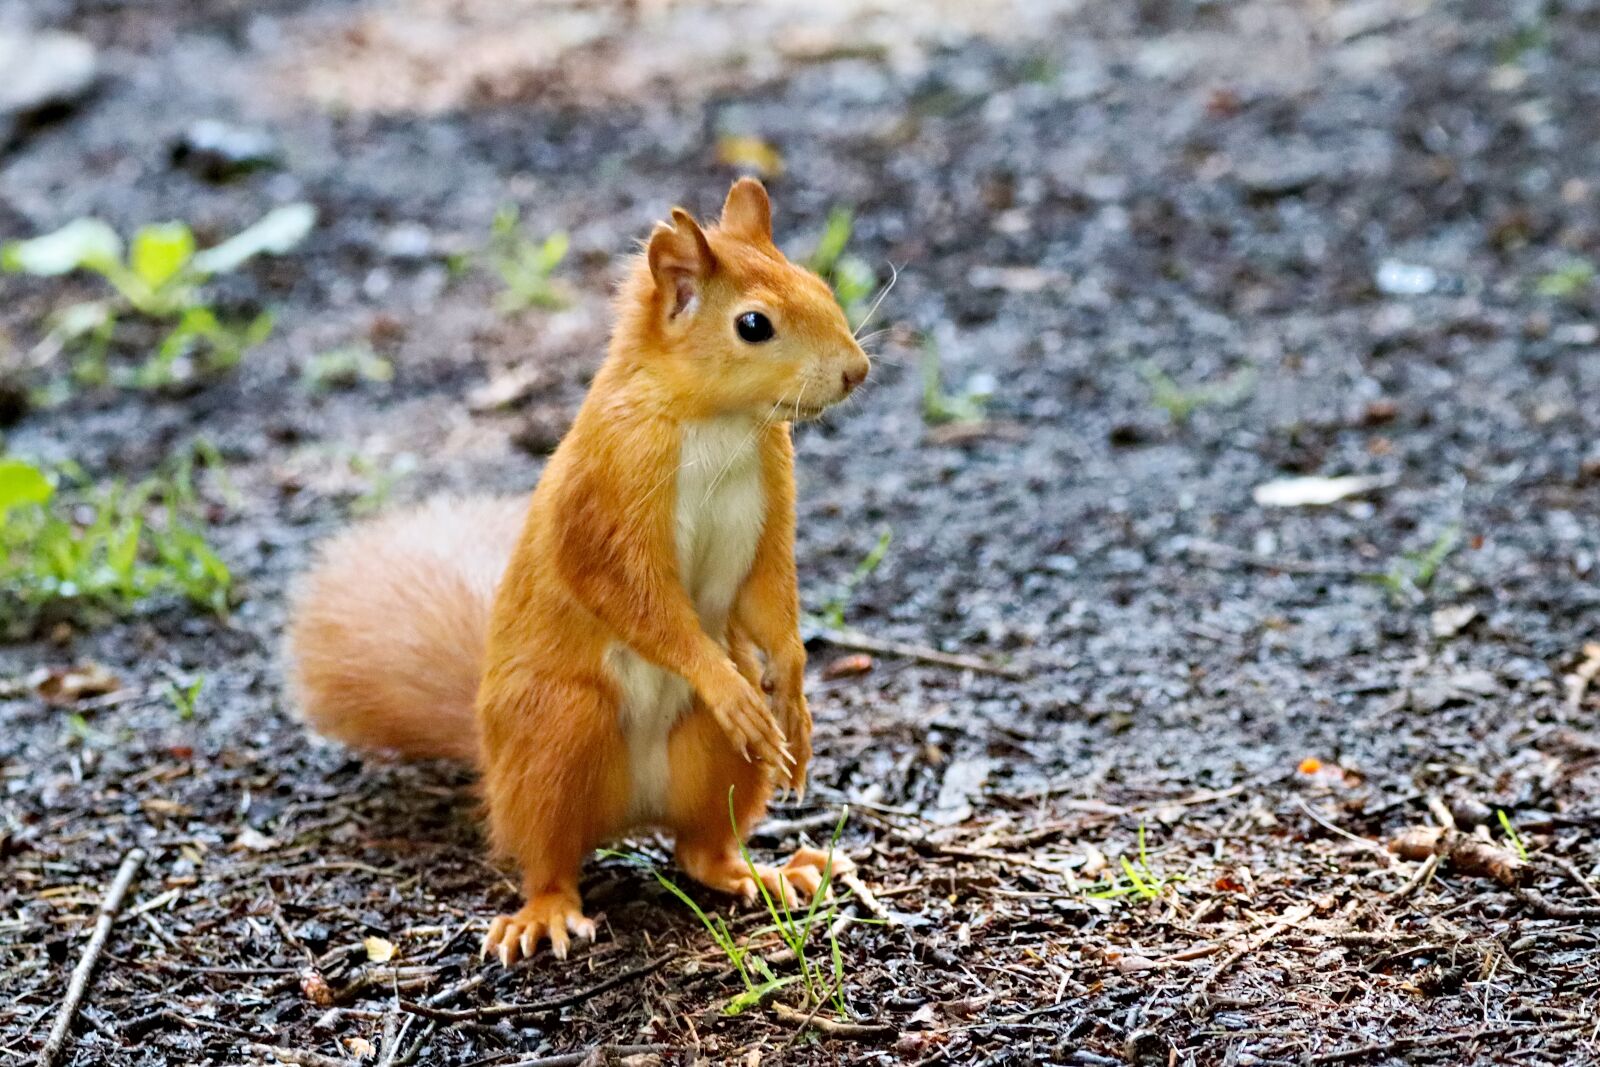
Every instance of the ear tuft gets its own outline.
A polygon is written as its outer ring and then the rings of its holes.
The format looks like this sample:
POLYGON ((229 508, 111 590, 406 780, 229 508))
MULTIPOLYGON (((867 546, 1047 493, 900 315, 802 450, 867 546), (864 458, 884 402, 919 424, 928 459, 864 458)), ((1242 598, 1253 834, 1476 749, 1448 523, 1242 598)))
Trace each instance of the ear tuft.
POLYGON ((672 224, 658 223, 648 243, 647 260, 658 291, 666 296, 670 319, 693 309, 715 268, 716 261, 705 235, 693 218, 680 207, 672 210, 672 224))
POLYGON ((722 228, 751 240, 771 242, 772 233, 770 198, 763 184, 755 178, 743 177, 734 182, 727 196, 722 212, 720 223, 722 228))

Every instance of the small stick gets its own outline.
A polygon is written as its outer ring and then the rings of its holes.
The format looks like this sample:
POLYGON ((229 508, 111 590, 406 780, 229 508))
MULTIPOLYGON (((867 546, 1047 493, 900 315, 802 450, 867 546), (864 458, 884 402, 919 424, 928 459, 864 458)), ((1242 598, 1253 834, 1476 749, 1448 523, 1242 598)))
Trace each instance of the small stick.
POLYGON ((1600 889, 1571 862, 1561 858, 1552 856, 1545 856, 1540 859, 1567 876, 1586 891, 1588 895, 1595 899, 1600 901, 1600 889))
POLYGON ((244 1051, 252 1056, 272 1058, 281 1063, 291 1064, 297 1067, 352 1067, 351 1061, 309 1051, 253 1043, 244 1045, 244 1051))
POLYGON ((1449 860, 1453 868, 1466 874, 1493 879, 1525 904, 1546 917, 1571 920, 1600 921, 1600 906, 1579 906, 1552 900, 1523 883, 1529 864, 1518 855, 1485 840, 1457 831, 1438 828, 1421 827, 1402 832, 1393 839, 1390 848, 1404 858, 1421 860, 1433 856, 1449 860))
POLYGON ((433 1007, 427 1004, 401 1000, 400 1005, 403 1010, 438 1022, 449 1023, 484 1022, 547 1013, 581 1003, 595 996, 649 975, 681 955, 681 950, 674 949, 652 961, 574 993, 540 1002, 525 1004, 500 1004, 474 1009, 456 1011, 433 1007))
POLYGON ((1550 899, 1537 891, 1519 886, 1510 887, 1513 895, 1539 913, 1549 918, 1576 920, 1593 922, 1600 921, 1600 906, 1586 906, 1572 905, 1550 899))
POLYGON ((1368 574, 1369 570, 1348 563, 1308 561, 1276 558, 1240 549, 1218 542, 1206 540, 1196 540, 1189 543, 1190 553, 1196 555, 1208 555, 1223 561, 1261 569, 1299 575, 1356 577, 1368 574))
POLYGON ((147 855, 144 849, 135 847, 126 854, 100 907, 92 934, 71 977, 68 988, 48 1038, 38 1058, 38 1067, 52 1067, 61 1054, 70 1035, 71 1026, 85 994, 93 971, 104 948, 124 898, 147 855))
POLYGON ((208 1019, 187 1016, 173 1009, 164 1009, 157 1013, 159 1017, 191 1029, 199 1029, 228 1034, 236 1038, 243 1038, 248 1041, 254 1036, 251 1032, 208 1019))
POLYGON ((1191 1009, 1205 1003, 1207 992, 1224 973, 1250 953, 1258 950, 1280 934, 1303 921, 1315 912, 1313 905, 1301 905, 1289 909, 1283 916, 1254 941, 1249 941, 1219 962, 1201 982, 1190 1000, 1191 1009))
POLYGON ((834 647, 906 659, 927 664, 1015 679, 1027 678, 1028 672, 1019 666, 1007 664, 998 664, 979 656, 950 653, 920 645, 873 637, 857 631, 826 629, 815 634, 818 639, 834 647))
POLYGON ((1222 943, 1205 942, 1155 960, 1155 964, 1164 965, 1194 961, 1214 955, 1222 950, 1222 943))
POLYGON ((393 1013, 386 1013, 382 1029, 380 1058, 377 1067, 393 1067, 398 1060, 402 1042, 410 1028, 418 1017, 407 1013, 403 1026, 398 1024, 399 1016, 393 1013))
POLYGON ((1420 1036, 1401 1035, 1390 1040, 1341 1049, 1308 1057, 1304 1062, 1313 1065, 1322 1065, 1361 1059, 1378 1055, 1390 1055, 1406 1050, 1519 1035, 1525 1033, 1538 1033, 1544 1036, 1578 1028, 1582 1023, 1566 1023, 1550 1029, 1532 1025, 1488 1028, 1420 1036))
POLYGON ((1453 831, 1458 829, 1454 816, 1444 803, 1442 798, 1436 794, 1429 794, 1426 798, 1425 803, 1429 810, 1444 829, 1453 831))
MULTIPOLYGON (((803 1036, 825 1004, 836 996, 841 988, 843 979, 841 978, 840 983, 836 983, 824 996, 817 998, 814 1005, 804 1019, 796 1028, 795 1032, 782 1047, 781 1051, 786 1052, 803 1036)), ((837 936, 836 931, 830 930, 830 936, 837 936)))
POLYGON ((894 1026, 884 1023, 861 1023, 837 1021, 817 1014, 799 1011, 781 1003, 772 1003, 771 1010, 781 1018, 789 1022, 809 1026, 826 1035, 857 1041, 880 1041, 895 1036, 898 1032, 894 1026))
POLYGON ((875 918, 891 925, 895 924, 893 916, 855 871, 848 871, 838 875, 838 880, 854 894, 854 898, 875 918))
POLYGON ((466 993, 484 984, 490 976, 490 972, 485 968, 470 976, 426 997, 423 1003, 430 1008, 442 1007, 466 993))
POLYGON ((1357 835, 1340 827, 1313 811, 1303 799, 1296 797, 1296 803, 1306 815, 1319 825, 1330 832, 1383 857, 1386 865, 1393 862, 1390 851, 1376 841, 1357 835))
POLYGON ((433 1034, 436 1024, 430 1021, 423 1028, 422 1033, 418 1035, 396 1061, 396 1067, 405 1067, 416 1062, 421 1052, 433 1034))
POLYGON ((1398 890, 1391 894, 1390 901, 1398 903, 1407 899, 1414 893, 1430 882, 1436 873, 1441 860, 1440 854, 1434 853, 1427 858, 1412 877, 1398 890))
POLYGON ((584 1051, 519 1060, 505 1065, 505 1067, 575 1067, 588 1062, 611 1062, 607 1057, 625 1057, 639 1055, 657 1055, 673 1051, 672 1046, 657 1044, 635 1045, 603 1045, 584 1051))
POLYGON ((1568 707, 1575 711, 1581 707, 1588 689, 1600 674, 1600 642, 1592 642, 1584 645, 1585 660, 1566 678, 1568 707))
POLYGON ((296 976, 300 974, 299 968, 234 966, 208 966, 190 965, 164 960, 160 960, 144 966, 153 966, 159 970, 176 973, 224 977, 296 976))

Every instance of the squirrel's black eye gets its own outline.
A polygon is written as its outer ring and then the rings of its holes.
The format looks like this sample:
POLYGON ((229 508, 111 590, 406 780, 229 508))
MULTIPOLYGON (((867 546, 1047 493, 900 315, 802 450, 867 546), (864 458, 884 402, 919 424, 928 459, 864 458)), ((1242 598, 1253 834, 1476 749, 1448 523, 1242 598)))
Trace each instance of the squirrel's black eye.
POLYGON ((774 337, 774 329, 770 320, 763 313, 752 311, 740 315, 736 320, 736 328, 739 338, 747 343, 755 344, 767 341, 774 337))

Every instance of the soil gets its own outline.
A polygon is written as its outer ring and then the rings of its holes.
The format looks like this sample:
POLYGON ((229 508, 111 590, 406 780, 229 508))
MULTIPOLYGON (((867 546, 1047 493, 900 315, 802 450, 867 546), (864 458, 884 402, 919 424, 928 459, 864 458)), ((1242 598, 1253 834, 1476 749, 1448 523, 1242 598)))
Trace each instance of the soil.
MULTIPOLYGON (((286 200, 310 200, 321 219, 305 245, 216 283, 219 307, 274 309, 277 329, 236 371, 185 395, 80 391, 7 429, 8 452, 134 479, 204 437, 228 464, 206 483, 216 544, 242 587, 226 621, 161 602, 131 618, 0 648, 1 1053, 25 1063, 37 1056, 113 875, 131 848, 147 850, 61 1062, 108 1064, 370 1061, 486 1066, 647 1045, 666 1062, 1008 1064, 1597 1063, 1600 688, 1575 682, 1600 623, 1600 287, 1571 267, 1600 254, 1600 4, 1435 0, 927 4, 903 11, 843 0, 800 17, 788 5, 296 0, 39 0, 28 14, 99 45, 104 77, 92 98, 22 125, 0 157, 0 236, 30 236, 92 213, 122 229, 177 217, 215 241, 286 200), (771 1006, 723 1012, 743 986, 693 914, 646 872, 619 858, 595 858, 583 886, 602 936, 571 959, 486 969, 475 952, 487 918, 513 904, 516 886, 486 860, 468 774, 452 767, 387 764, 305 737, 282 694, 276 660, 286 587, 317 541, 365 509, 449 492, 527 491, 599 358, 615 264, 675 201, 712 214, 733 172, 716 158, 722 133, 762 137, 785 163, 771 183, 784 245, 803 255, 837 205, 855 210, 854 250, 897 281, 878 314, 872 387, 822 424, 799 427, 801 580, 807 607, 874 638, 983 658, 1001 674, 878 654, 867 663, 812 635, 816 760, 806 799, 777 804, 758 854, 824 841, 848 804, 841 840, 888 920, 841 927, 842 996, 861 1032, 822 1031, 771 1006), (503 315, 480 250, 498 206, 516 204, 530 235, 569 232, 568 308, 503 315), (282 163, 225 181, 173 158, 184 129, 205 118, 270 133, 282 163), (302 377, 317 353, 364 342, 394 364, 394 381, 318 393, 302 377), (1390 853, 1392 838, 1448 819, 1527 864, 1475 864, 1466 851, 1390 853), (1287 477, 1368 476, 1367 491, 1326 506, 1266 507, 1252 491, 1287 477), (106 665, 119 690, 62 709, 36 694, 36 668, 106 665), (944 390, 991 392, 981 425, 930 425, 921 365, 936 350, 944 390), (197 714, 179 717, 168 681, 204 676, 197 714), (850 589, 848 577, 887 532, 883 563, 850 589)), ((94 291, 91 281, 3 277, 0 348, 23 364, 51 310, 94 291)), ((771 958, 761 913, 691 890, 771 958)), ((675 877, 659 841, 631 843, 675 877)))

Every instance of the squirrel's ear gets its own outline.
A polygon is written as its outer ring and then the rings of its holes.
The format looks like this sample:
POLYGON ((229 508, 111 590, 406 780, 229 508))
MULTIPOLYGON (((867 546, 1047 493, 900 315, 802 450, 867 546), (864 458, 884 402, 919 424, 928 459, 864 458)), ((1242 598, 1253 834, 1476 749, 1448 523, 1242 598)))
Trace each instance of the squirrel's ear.
POLYGON ((657 288, 667 299, 670 319, 692 309, 698 301, 706 282, 714 271, 716 262, 709 244, 702 230, 692 217, 681 208, 673 208, 671 225, 659 222, 650 238, 647 255, 649 267, 657 288))
POLYGON ((772 231, 770 199, 761 181, 751 177, 744 177, 737 180, 730 189, 723 208, 720 223, 723 228, 751 239, 771 241, 772 231))

